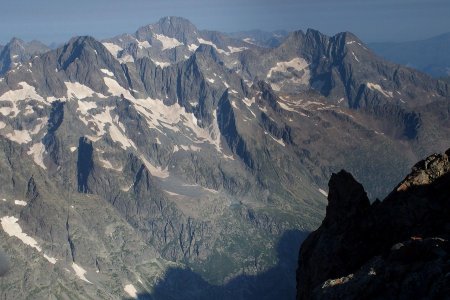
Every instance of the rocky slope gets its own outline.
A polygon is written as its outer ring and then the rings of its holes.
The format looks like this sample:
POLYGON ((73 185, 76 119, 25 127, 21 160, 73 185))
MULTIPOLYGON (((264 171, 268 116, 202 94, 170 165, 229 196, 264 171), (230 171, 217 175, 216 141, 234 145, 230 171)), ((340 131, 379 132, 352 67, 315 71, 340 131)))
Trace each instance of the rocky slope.
POLYGON ((297 273, 297 299, 448 299, 450 288, 450 243, 450 170, 450 149, 444 154, 434 154, 416 164, 408 176, 382 201, 378 200, 371 204, 362 186, 348 173, 344 171, 332 175, 329 184, 329 192, 326 216, 321 226, 306 239, 301 248, 297 273))

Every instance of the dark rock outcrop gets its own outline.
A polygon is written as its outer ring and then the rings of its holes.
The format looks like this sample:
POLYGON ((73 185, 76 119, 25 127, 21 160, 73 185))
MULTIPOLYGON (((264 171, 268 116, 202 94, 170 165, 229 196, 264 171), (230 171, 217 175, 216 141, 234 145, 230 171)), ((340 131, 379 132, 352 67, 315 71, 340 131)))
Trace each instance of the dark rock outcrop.
POLYGON ((332 175, 329 184, 328 205, 325 218, 321 226, 306 239, 301 248, 297 273, 297 299, 448 299, 450 291, 450 175, 449 149, 445 154, 435 154, 416 164, 409 175, 382 202, 377 200, 371 205, 363 188, 349 173, 343 171, 332 175))
POLYGON ((78 188, 78 192, 85 193, 89 192, 88 182, 88 178, 93 168, 93 147, 91 141, 85 137, 81 137, 79 140, 78 153, 77 168, 78 188))

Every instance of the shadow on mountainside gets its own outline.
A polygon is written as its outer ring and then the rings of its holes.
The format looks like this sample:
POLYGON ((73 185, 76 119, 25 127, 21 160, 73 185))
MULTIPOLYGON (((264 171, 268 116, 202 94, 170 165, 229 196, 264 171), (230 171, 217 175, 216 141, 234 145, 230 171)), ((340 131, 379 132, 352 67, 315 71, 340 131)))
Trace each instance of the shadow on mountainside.
POLYGON ((231 299, 235 300, 240 299, 295 299, 296 291, 296 272, 298 260, 298 250, 303 240, 307 237, 309 233, 296 230, 289 230, 284 233, 277 246, 278 264, 262 273, 257 275, 240 275, 232 279, 224 285, 213 285, 209 283, 198 274, 189 269, 171 268, 167 271, 165 277, 156 285, 152 294, 139 294, 137 299, 169 299, 173 300, 178 299, 231 299))

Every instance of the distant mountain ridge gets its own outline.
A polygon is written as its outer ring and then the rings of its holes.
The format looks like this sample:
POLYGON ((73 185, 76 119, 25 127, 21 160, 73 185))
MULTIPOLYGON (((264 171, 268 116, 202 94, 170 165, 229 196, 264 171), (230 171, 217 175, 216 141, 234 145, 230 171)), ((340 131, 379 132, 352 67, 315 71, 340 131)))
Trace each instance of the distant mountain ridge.
POLYGON ((35 55, 45 53, 51 49, 39 41, 32 41, 27 43, 17 38, 13 38, 9 43, 4 46, 0 46, 0 75, 2 75, 12 68, 30 59, 35 55))
POLYGON ((233 32, 229 36, 240 39, 246 42, 254 44, 261 47, 272 48, 278 47, 285 39, 289 34, 289 32, 284 30, 279 30, 270 32, 259 30, 252 30, 248 31, 233 32))
POLYGON ((379 55, 393 62, 409 66, 417 69, 436 77, 446 76, 450 75, 450 33, 446 33, 428 39, 408 42, 390 43, 372 43, 368 46, 375 51, 379 55))

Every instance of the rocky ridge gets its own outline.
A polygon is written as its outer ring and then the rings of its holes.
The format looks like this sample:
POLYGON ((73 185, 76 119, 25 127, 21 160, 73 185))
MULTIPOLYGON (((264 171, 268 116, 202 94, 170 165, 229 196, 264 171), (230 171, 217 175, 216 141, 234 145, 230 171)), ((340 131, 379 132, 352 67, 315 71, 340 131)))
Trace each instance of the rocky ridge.
POLYGON ((326 216, 321 226, 306 239, 301 248, 297 273, 297 299, 447 299, 449 294, 450 250, 449 240, 450 236, 450 171, 449 150, 444 154, 434 154, 416 164, 409 175, 382 201, 377 200, 371 204, 362 186, 348 173, 344 171, 332 175, 329 184, 330 189, 326 216))
POLYGON ((42 43, 38 41, 25 42, 17 38, 13 38, 11 41, 4 46, 0 46, 0 75, 4 74, 9 70, 18 66, 28 61, 33 57, 37 55, 42 54, 50 50, 50 48, 42 43))

